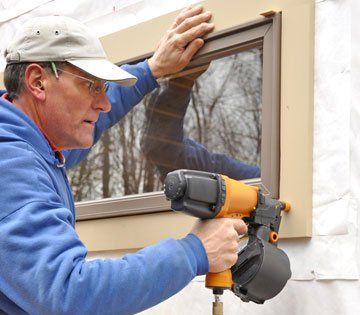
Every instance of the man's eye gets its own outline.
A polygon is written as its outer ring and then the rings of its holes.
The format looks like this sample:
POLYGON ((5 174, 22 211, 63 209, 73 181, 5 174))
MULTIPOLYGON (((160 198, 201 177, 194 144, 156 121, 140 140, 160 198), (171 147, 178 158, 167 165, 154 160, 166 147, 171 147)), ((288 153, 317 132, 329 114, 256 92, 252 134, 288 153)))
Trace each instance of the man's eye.
POLYGON ((95 86, 94 87, 95 93, 101 93, 102 91, 102 87, 99 85, 95 86))

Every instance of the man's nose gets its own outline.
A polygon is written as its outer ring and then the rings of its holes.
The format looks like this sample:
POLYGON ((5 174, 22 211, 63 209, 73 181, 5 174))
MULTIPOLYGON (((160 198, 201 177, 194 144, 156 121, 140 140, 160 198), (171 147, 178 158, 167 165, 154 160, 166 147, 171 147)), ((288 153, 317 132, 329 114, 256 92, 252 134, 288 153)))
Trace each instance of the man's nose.
POLYGON ((111 109, 111 104, 105 92, 103 92, 99 94, 94 98, 94 108, 103 112, 109 112, 111 109))

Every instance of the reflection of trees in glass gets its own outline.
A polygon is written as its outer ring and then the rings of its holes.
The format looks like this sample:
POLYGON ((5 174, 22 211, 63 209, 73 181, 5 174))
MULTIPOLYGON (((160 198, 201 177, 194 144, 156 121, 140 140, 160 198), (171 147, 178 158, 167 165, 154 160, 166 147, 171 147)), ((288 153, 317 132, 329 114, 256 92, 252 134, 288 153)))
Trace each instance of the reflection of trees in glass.
POLYGON ((85 200, 90 200, 114 196, 136 194, 143 192, 155 191, 160 189, 161 185, 155 170, 142 156, 140 147, 140 143, 144 130, 145 108, 148 98, 147 96, 144 100, 129 113, 115 126, 103 134, 100 140, 92 149, 87 158, 76 167, 68 172, 69 179, 73 189, 74 195, 76 201, 85 200))
MULTIPOLYGON (((233 157, 250 164, 259 165, 260 160, 261 128, 261 99, 262 63, 260 50, 256 49, 220 59, 212 62, 209 68, 196 82, 192 91, 190 104, 185 121, 185 132, 189 137, 205 145, 210 151, 228 154, 233 157)), ((146 98, 129 113, 119 123, 104 134, 101 139, 93 148, 86 159, 75 168, 69 172, 69 179, 71 183, 76 201, 88 200, 160 190, 161 184, 155 169, 142 155, 140 145, 144 130, 145 109, 150 97, 146 98)))
POLYGON ((208 69, 195 83, 191 97, 191 104, 187 113, 185 123, 185 129, 188 136, 203 144, 212 152, 224 153, 249 164, 260 165, 261 129, 261 100, 262 78, 262 67, 261 52, 257 49, 220 59, 212 62, 208 69))

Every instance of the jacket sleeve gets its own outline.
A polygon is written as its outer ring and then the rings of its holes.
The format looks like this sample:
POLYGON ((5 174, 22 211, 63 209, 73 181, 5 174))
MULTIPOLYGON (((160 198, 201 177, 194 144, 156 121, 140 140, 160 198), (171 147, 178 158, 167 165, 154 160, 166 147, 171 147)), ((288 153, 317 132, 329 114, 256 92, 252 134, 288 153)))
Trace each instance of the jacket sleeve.
MULTIPOLYGON (((100 114, 99 119, 95 126, 94 135, 94 144, 99 140, 103 132, 117 123, 136 105, 140 102, 147 93, 158 87, 158 84, 156 80, 153 76, 146 60, 135 65, 123 65, 122 68, 137 77, 138 79, 137 83, 133 86, 129 87, 122 86, 115 83, 109 83, 109 89, 107 93, 108 98, 112 106, 110 112, 100 114)), ((81 161, 88 153, 90 149, 79 149, 73 150, 64 151, 63 153, 66 159, 66 167, 71 168, 81 161)))
POLYGON ((191 234, 180 240, 168 239, 135 253, 116 259, 99 259, 86 261, 87 250, 76 233, 72 223, 74 214, 65 207, 42 161, 34 152, 13 149, 7 153, 7 159, 0 161, 1 174, 0 181, 1 196, 0 237, 0 309, 10 314, 19 314, 23 312, 29 314, 133 314, 161 302, 185 287, 192 278, 208 271, 208 263, 205 251, 199 239, 191 234))
POLYGON ((158 93, 154 93, 150 96, 149 105, 146 112, 147 120, 146 131, 142 148, 144 153, 148 160, 156 166, 160 173, 162 181, 168 172, 178 169, 185 168, 220 173, 236 179, 244 179, 260 177, 260 169, 256 166, 252 166, 232 158, 224 154, 211 153, 205 146, 185 137, 183 127, 184 119, 190 100, 190 95, 193 82, 189 77, 169 80, 168 85, 158 90, 158 93))

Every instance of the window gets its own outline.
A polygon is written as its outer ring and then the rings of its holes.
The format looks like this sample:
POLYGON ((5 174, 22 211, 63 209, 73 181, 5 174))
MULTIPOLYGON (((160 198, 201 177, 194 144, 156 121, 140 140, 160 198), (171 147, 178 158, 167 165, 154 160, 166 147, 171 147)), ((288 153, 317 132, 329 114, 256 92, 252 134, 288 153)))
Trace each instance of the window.
MULTIPOLYGON (((173 150, 159 150, 159 145, 178 144, 182 141, 176 138, 180 132, 176 132, 170 137, 166 132, 166 125, 157 130, 151 127, 152 108, 158 106, 159 98, 173 87, 181 92, 171 95, 171 102, 166 101, 176 107, 177 102, 181 105, 188 96, 188 108, 182 125, 183 113, 169 109, 157 111, 172 121, 171 127, 181 128, 190 145, 196 142, 218 157, 224 156, 261 169, 261 177, 251 178, 247 177, 249 183, 259 185, 273 197, 277 197, 279 192, 279 151, 280 55, 280 27, 281 14, 277 15, 213 34, 207 38, 207 43, 187 68, 179 74, 163 80, 161 87, 149 95, 115 127, 106 132, 85 161, 69 173, 76 200, 85 202, 78 204, 78 219, 83 219, 130 214, 166 211, 169 207, 161 192, 161 170, 165 173, 173 168, 179 168, 177 164, 173 164, 173 150), (144 159, 144 147, 149 139, 153 142, 154 152, 163 153, 159 156, 148 154, 144 159), (105 200, 95 200, 110 197, 105 200)), ((126 61, 136 62, 150 55, 126 61)), ((233 177, 230 169, 228 176, 233 177)))

